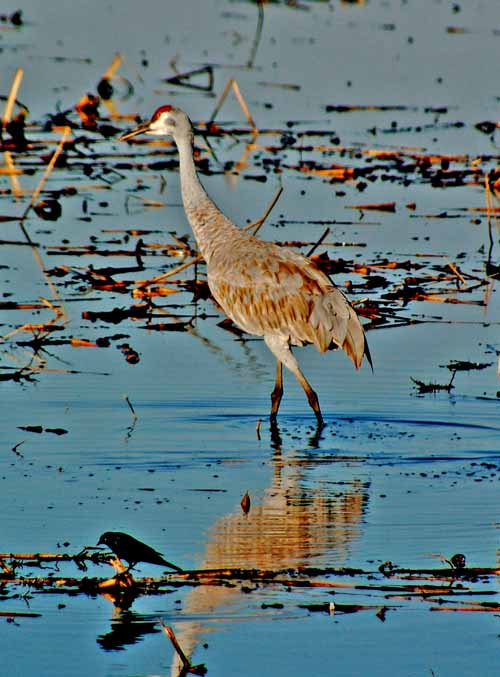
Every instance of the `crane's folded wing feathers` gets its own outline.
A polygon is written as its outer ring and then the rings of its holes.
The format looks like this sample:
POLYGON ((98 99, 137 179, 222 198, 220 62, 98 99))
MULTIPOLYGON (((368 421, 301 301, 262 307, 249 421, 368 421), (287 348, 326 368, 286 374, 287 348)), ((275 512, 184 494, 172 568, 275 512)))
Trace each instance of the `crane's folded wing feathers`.
POLYGON ((355 312, 345 296, 321 270, 310 260, 294 251, 252 238, 243 238, 233 245, 231 252, 224 252, 215 266, 211 267, 208 280, 212 293, 227 315, 246 332, 257 335, 276 334, 286 335, 292 344, 313 343, 321 353, 335 346, 342 347, 358 368, 361 364, 366 345, 363 329, 355 312))

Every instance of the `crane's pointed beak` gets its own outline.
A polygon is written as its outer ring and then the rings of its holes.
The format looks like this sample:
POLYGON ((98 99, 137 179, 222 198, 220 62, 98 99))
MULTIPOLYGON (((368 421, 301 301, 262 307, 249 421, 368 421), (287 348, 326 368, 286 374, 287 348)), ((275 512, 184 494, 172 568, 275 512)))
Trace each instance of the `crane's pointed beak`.
POLYGON ((134 129, 124 133, 117 140, 122 141, 128 140, 138 135, 148 132, 150 125, 150 121, 141 124, 134 129))

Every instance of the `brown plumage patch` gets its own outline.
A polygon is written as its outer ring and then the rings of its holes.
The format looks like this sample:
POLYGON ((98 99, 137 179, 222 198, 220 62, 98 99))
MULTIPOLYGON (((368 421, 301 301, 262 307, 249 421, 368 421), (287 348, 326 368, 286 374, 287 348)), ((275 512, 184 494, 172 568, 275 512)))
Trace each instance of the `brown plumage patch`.
POLYGON ((279 333, 289 337, 290 343, 298 345, 312 342, 320 352, 325 352, 334 345, 342 347, 358 368, 361 363, 365 349, 364 334, 356 313, 342 293, 321 273, 327 283, 322 287, 319 281, 297 266, 295 262, 281 261, 274 275, 255 275, 255 284, 241 284, 242 279, 248 279, 248 268, 245 275, 239 273, 208 280, 214 296, 225 312, 235 323, 248 333, 261 336, 268 334, 279 333))

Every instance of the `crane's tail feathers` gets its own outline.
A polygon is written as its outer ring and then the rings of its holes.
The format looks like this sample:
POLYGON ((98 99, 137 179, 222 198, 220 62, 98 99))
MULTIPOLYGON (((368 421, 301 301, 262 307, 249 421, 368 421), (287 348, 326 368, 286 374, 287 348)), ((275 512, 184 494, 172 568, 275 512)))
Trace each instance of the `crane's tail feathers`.
POLYGON ((373 371, 373 363, 364 331, 359 319, 354 309, 350 307, 350 314, 346 333, 342 348, 352 360, 356 368, 359 369, 365 355, 373 371))
POLYGON ((366 336, 365 334, 365 339, 364 354, 369 364, 373 374, 374 368, 372 359, 367 340, 366 341, 366 336))
POLYGON ((373 370, 373 364, 363 328, 356 312, 342 292, 337 287, 333 286, 327 292, 315 299, 307 327, 310 331, 309 335, 299 337, 303 340, 313 342, 321 353, 340 346, 353 362, 355 367, 359 369, 365 356, 373 370))

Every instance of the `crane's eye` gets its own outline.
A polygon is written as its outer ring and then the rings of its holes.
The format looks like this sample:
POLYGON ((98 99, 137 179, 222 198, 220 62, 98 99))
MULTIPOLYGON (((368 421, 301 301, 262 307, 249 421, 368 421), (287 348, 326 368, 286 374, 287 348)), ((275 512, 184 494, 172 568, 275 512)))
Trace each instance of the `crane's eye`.
POLYGON ((176 120, 173 118, 172 117, 168 117, 165 122, 171 126, 174 127, 176 126, 176 120))

